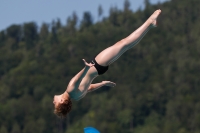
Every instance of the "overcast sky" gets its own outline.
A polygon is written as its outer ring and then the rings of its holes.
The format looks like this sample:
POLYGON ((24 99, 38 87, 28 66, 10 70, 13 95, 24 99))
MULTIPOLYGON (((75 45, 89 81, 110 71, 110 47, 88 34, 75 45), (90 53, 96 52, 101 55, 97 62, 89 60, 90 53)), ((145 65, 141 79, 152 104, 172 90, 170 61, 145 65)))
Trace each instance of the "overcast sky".
MULTIPOLYGON (((22 24, 26 22, 30 22, 32 21, 36 22, 39 27, 43 22, 48 23, 50 23, 58 18, 60 19, 62 24, 66 24, 66 20, 74 11, 78 15, 79 19, 82 19, 83 14, 85 11, 89 11, 92 14, 94 21, 97 20, 98 13, 98 9, 99 5, 101 5, 103 9, 103 16, 108 16, 110 7, 115 6, 119 7, 117 8, 119 9, 123 9, 124 0, 0 0, 0 31, 5 29, 11 25, 14 24, 22 24)), ((131 8, 134 12, 135 11, 140 7, 144 7, 144 0, 128 0, 131 4, 131 8)), ((150 3, 155 4, 159 2, 164 2, 167 0, 150 0, 150 3)))

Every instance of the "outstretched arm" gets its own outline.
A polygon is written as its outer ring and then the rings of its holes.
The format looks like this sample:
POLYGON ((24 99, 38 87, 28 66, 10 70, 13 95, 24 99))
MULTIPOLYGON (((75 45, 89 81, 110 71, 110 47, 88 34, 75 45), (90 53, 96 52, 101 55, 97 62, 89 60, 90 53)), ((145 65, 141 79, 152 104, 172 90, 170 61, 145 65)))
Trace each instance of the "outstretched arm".
POLYGON ((89 92, 96 90, 101 87, 103 86, 107 86, 114 87, 117 85, 113 82, 109 81, 101 81, 103 82, 93 84, 92 83, 88 89, 88 93, 89 92))

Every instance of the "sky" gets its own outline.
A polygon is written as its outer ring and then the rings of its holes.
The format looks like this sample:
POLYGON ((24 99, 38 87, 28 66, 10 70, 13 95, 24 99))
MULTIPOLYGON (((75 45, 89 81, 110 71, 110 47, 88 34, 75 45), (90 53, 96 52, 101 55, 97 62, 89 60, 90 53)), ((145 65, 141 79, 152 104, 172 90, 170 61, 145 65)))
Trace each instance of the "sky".
MULTIPOLYGON (((21 24, 29 22, 35 22, 39 27, 43 23, 50 23, 54 20, 56 20, 59 18, 62 24, 65 25, 66 23, 67 18, 72 15, 73 11, 74 12, 78 15, 79 20, 82 19, 83 15, 84 12, 89 11, 91 14, 95 23, 98 17, 98 9, 99 5, 101 5, 103 10, 103 16, 105 17, 109 15, 109 11, 110 7, 114 7, 115 6, 119 9, 123 9, 124 1, 125 0, 0 0, 0 31, 4 30, 13 24, 21 24)), ((144 6, 144 0, 128 0, 131 4, 131 8, 134 12, 135 11, 141 7, 142 9, 144 6)), ((162 3, 166 1, 167 0, 149 0, 151 4, 155 4, 159 2, 162 3)))

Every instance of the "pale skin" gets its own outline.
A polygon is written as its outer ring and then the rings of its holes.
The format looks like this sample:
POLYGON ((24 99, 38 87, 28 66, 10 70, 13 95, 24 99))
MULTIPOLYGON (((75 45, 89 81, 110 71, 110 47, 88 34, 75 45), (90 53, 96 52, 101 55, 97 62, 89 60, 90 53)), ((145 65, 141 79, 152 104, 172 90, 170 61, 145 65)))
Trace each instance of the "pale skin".
MULTIPOLYGON (((69 83, 66 90, 63 94, 59 95, 55 95, 53 103, 54 103, 56 107, 58 104, 63 102, 65 99, 69 99, 70 98, 76 100, 78 100, 84 97, 87 93, 95 90, 103 86, 115 87, 116 83, 109 81, 103 81, 99 83, 92 84, 92 82, 95 78, 99 76, 97 71, 93 64, 92 63, 88 63, 83 59, 85 66, 82 70, 73 77, 69 83)), ((156 26, 157 22, 157 18, 161 12, 160 8, 154 12, 142 25, 128 36, 125 38, 119 41, 113 45, 107 48, 98 54, 95 58, 95 59, 99 65, 104 66, 108 66, 118 59, 122 54, 137 44, 148 31, 151 28, 156 26)))

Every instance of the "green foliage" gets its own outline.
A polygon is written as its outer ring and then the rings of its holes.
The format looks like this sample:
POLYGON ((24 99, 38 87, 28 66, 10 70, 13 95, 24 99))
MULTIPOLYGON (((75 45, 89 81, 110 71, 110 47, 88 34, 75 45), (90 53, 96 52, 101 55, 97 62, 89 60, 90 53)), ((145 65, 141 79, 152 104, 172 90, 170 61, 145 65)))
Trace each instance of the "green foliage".
MULTIPOLYGON (((67 25, 62 25, 59 20, 51 22, 51 25, 44 23, 39 31, 35 22, 26 23, 22 25, 12 25, 5 30, 0 32, 0 114, 0 133, 54 133, 58 132, 63 133, 79 133, 83 132, 83 128, 89 126, 94 126, 103 133, 176 133, 200 133, 200 103, 199 99, 200 95, 200 68, 200 40, 199 36, 200 32, 200 24, 199 11, 200 1, 194 0, 182 0, 181 2, 177 0, 168 1, 162 4, 151 5, 150 0, 145 0, 145 9, 132 12, 129 8, 130 2, 126 0, 124 4, 124 9, 120 10, 116 7, 110 8, 110 15, 97 23, 93 23, 92 16, 89 12, 85 12, 79 26, 78 18, 74 12, 67 20, 67 25), (128 35, 145 21, 153 11, 159 8, 162 9, 162 13, 158 20, 158 28, 152 29, 137 46, 125 53, 118 61, 111 65, 107 73, 97 78, 94 82, 98 82, 104 80, 110 80, 118 84, 115 88, 104 87, 94 92, 89 93, 81 100, 77 102, 73 101, 73 107, 67 118, 63 119, 57 118, 53 113, 53 106, 52 101, 54 95, 62 93, 65 89, 69 81, 84 65, 80 59, 84 58, 88 61, 102 50, 120 40, 128 35)), ((102 9, 99 6, 99 17, 103 13, 102 9)))
POLYGON ((92 14, 91 16, 90 12, 84 12, 82 21, 81 22, 80 29, 83 30, 86 28, 90 27, 93 23, 92 14))

